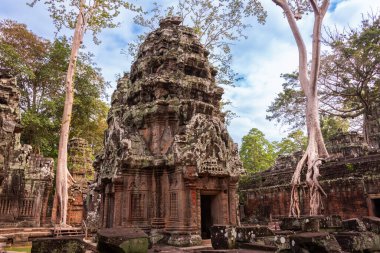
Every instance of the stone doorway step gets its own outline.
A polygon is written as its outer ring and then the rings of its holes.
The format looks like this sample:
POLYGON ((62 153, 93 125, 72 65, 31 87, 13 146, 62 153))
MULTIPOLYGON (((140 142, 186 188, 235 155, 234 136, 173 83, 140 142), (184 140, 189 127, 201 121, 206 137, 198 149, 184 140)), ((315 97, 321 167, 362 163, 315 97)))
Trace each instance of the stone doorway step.
POLYGON ((56 227, 52 229, 51 230, 51 231, 54 237, 65 236, 84 236, 84 232, 82 228, 80 227, 56 227))
POLYGON ((0 228, 0 236, 4 238, 6 238, 7 243, 12 243, 27 242, 33 239, 33 238, 42 237, 47 237, 52 235, 51 230, 50 228, 44 228, 40 227, 42 228, 0 228))

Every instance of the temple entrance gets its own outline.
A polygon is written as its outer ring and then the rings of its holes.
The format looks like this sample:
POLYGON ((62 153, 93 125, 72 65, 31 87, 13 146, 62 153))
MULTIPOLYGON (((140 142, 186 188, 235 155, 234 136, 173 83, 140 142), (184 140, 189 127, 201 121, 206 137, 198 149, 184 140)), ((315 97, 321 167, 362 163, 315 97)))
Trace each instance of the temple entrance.
POLYGON ((373 215, 377 217, 380 217, 380 198, 375 198, 377 199, 372 199, 373 211, 373 215))
POLYGON ((201 195, 201 235, 202 239, 210 239, 211 237, 210 228, 213 224, 212 205, 212 204, 215 199, 215 195, 201 195))

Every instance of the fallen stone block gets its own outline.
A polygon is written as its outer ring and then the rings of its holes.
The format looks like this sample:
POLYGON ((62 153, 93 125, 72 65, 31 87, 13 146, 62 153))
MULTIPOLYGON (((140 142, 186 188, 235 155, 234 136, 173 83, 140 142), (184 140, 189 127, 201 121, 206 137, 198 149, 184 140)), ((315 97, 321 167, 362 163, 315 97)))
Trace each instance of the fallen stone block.
POLYGON ((57 237, 53 238, 42 238, 34 239, 32 242, 32 246, 31 253, 59 253, 63 252, 78 253, 84 253, 86 252, 86 248, 84 244, 83 242, 82 244, 82 237, 57 237))
POLYGON ((301 225, 300 218, 294 217, 285 217, 281 219, 280 226, 281 230, 285 230, 300 231, 301 229, 301 225))
POLYGON ((211 239, 212 247, 215 249, 234 249, 236 246, 236 236, 237 238, 236 228, 232 226, 226 225, 215 225, 210 228, 211 235, 211 239))
POLYGON ((318 232, 320 227, 320 220, 324 217, 322 216, 307 216, 305 217, 299 217, 301 218, 293 217, 286 217, 281 219, 280 228, 283 230, 301 231, 308 232, 318 232))
POLYGON ((320 219, 320 228, 323 229, 328 229, 333 228, 333 229, 342 227, 342 220, 341 216, 337 215, 328 215, 330 216, 325 216, 320 219))
POLYGON ((108 228, 106 229, 100 229, 98 232, 98 244, 97 248, 100 253, 147 253, 149 245, 149 241, 148 237, 141 229, 135 228, 108 228))
POLYGON ((272 230, 271 230, 266 226, 245 226, 241 227, 237 227, 236 230, 237 236, 236 240, 239 242, 253 242, 255 238, 259 237, 274 236, 274 234, 272 230))
POLYGON ((360 220, 357 218, 353 218, 351 219, 343 220, 342 222, 342 226, 344 230, 351 231, 363 232, 367 231, 365 224, 360 220))
POLYGON ((371 216, 372 217, 367 216, 369 217, 363 217, 362 220, 366 227, 368 231, 370 231, 374 233, 380 234, 380 218, 371 216))
POLYGON ((306 233, 301 233, 289 236, 290 242, 291 252, 297 253, 301 252, 306 253, 338 253, 343 252, 341 248, 335 237, 328 233, 322 232, 304 232, 306 233))
POLYGON ((341 232, 334 235, 339 244, 344 251, 351 252, 366 252, 370 251, 371 252, 380 250, 380 235, 370 232, 341 232))
MULTIPOLYGON (((169 237, 167 241, 167 244, 179 247, 184 247, 201 245, 202 241, 202 240, 201 236, 197 233, 174 232, 171 232, 169 237)), ((165 241, 164 239, 163 242, 165 241)))

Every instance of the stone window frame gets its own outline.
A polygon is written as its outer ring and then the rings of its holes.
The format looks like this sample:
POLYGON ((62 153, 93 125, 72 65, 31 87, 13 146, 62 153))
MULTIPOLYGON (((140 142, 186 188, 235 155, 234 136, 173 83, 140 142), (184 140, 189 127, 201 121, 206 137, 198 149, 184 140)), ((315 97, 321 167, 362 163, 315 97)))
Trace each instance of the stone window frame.
POLYGON ((131 205, 130 214, 131 220, 140 220, 144 218, 145 214, 144 206, 145 200, 145 194, 140 192, 132 192, 130 196, 130 200, 131 202, 130 207, 131 205))

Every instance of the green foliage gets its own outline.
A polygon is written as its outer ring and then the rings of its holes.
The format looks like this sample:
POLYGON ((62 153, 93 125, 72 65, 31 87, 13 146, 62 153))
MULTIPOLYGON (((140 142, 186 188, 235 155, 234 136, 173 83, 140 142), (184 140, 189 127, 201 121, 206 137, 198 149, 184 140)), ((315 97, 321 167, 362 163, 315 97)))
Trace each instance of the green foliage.
POLYGON ((267 140, 262 132, 256 128, 252 128, 247 135, 243 136, 242 143, 239 154, 240 154, 240 158, 243 164, 243 166, 248 173, 256 173, 270 168, 274 164, 276 156, 275 147, 272 143, 267 140))
POLYGON ((350 125, 348 120, 340 117, 332 116, 322 116, 321 121, 321 129, 324 139, 328 140, 332 137, 337 135, 339 133, 348 131, 350 125))
MULTIPOLYGON (((305 150, 307 143, 307 136, 300 130, 296 130, 289 133, 287 137, 278 142, 277 141, 271 142, 266 139, 264 134, 256 128, 252 128, 248 134, 244 136, 242 140, 242 144, 240 150, 240 158, 243 164, 244 169, 250 174, 260 172, 268 169, 273 166, 276 159, 278 155, 282 155, 291 154, 296 151, 305 150)), ((246 177, 242 177, 242 183, 244 184, 250 182, 249 175, 246 177)))
POLYGON ((299 83, 298 76, 298 72, 292 72, 294 73, 281 74, 281 76, 286 81, 282 84, 283 90, 277 96, 272 104, 268 107, 266 119, 271 121, 276 120, 277 122, 287 126, 294 130, 301 128, 305 126, 305 116, 306 98, 303 92, 299 83))
MULTIPOLYGON (((119 15, 121 10, 124 8, 131 11, 140 12, 143 10, 142 9, 127 1, 119 0, 44 0, 44 3, 47 7, 51 17, 58 31, 62 30, 62 27, 66 27, 70 29, 74 29, 76 24, 78 14, 79 14, 80 9, 84 20, 84 33, 89 29, 92 33, 95 44, 100 42, 96 36, 103 28, 114 28, 120 24, 114 20, 119 15)), ((41 0, 32 0, 27 4, 32 7, 41 0)))
MULTIPOLYGON (((36 152, 40 152, 49 157, 57 158, 57 147, 59 136, 59 119, 53 115, 54 112, 50 111, 49 113, 39 113, 32 110, 28 110, 22 114, 22 124, 24 127, 21 137, 21 141, 24 143, 31 144, 36 152)), ((50 110, 45 110, 47 112, 50 110)))
MULTIPOLYGON (((351 28, 347 29, 342 32, 328 30, 328 35, 325 39, 324 43, 330 47, 332 51, 322 57, 320 77, 318 82, 322 131, 325 138, 329 138, 338 131, 342 130, 346 131, 350 126, 354 128, 357 123, 355 119, 361 120, 371 116, 380 99, 380 14, 364 16, 360 27, 356 29, 351 28)), ((298 73, 294 72, 290 74, 283 74, 282 76, 285 80, 283 87, 283 91, 279 93, 267 110, 267 119, 276 121, 293 129, 298 129, 303 127, 305 123, 304 109, 306 105, 305 97, 301 90, 298 79, 298 73)), ((365 119, 361 124, 364 130, 366 126, 365 119)))
POLYGON ((273 144, 275 145, 276 149, 276 154, 278 155, 291 154, 297 151, 304 150, 306 150, 305 149, 307 145, 307 138, 301 130, 296 130, 289 133, 289 135, 285 138, 284 138, 279 142, 274 142, 273 144))
MULTIPOLYGON (((210 53, 209 58, 211 62, 218 71, 217 80, 219 84, 224 84, 233 85, 237 76, 235 72, 231 69, 232 57, 230 45, 235 41, 246 38, 244 31, 251 26, 245 18, 249 16, 256 16, 258 22, 264 24, 267 15, 260 2, 256 0, 221 0, 217 1, 207 0, 178 0, 173 2, 170 6, 165 7, 157 1, 153 2, 153 8, 149 11, 141 13, 134 18, 135 23, 143 27, 148 28, 148 32, 157 28, 160 19, 165 17, 174 15, 182 17, 185 25, 192 27, 210 53)), ((139 40, 129 44, 128 53, 133 56, 136 55, 138 46, 147 34, 139 36, 139 40)))
MULTIPOLYGON (((65 87, 65 75, 70 54, 70 41, 64 37, 57 39, 53 42, 41 38, 29 31, 26 26, 9 20, 0 21, 0 66, 9 68, 12 74, 17 75, 17 83, 21 92, 22 123, 24 127, 21 137, 22 142, 33 145, 36 151, 53 158, 57 157, 60 123, 63 111, 65 87)), ((75 98, 73 108, 73 113, 70 137, 83 137, 92 145, 95 152, 102 148, 103 133, 106 128, 106 119, 108 108, 107 104, 100 99, 104 96, 107 85, 93 61, 91 54, 81 54, 78 59, 77 66, 78 71, 75 77, 75 98)))
POLYGON ((354 168, 353 164, 349 163, 347 163, 346 166, 347 170, 352 171, 354 170, 354 168))

